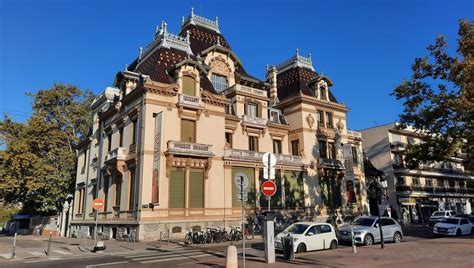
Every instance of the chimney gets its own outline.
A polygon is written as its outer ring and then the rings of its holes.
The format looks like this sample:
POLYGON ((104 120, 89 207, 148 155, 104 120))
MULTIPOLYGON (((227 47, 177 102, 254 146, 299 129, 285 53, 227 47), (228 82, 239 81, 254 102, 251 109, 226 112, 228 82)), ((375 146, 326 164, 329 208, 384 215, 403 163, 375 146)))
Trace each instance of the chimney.
POLYGON ((270 98, 271 100, 275 100, 278 98, 277 89, 277 70, 275 66, 271 66, 270 68, 267 64, 266 77, 267 80, 270 84, 270 98))

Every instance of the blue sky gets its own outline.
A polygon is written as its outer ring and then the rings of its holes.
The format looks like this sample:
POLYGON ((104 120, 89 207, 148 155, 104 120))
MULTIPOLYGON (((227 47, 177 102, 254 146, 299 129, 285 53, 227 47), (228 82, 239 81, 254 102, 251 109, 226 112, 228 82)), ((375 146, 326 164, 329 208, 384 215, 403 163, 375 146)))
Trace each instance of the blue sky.
POLYGON ((145 47, 152 40, 156 26, 165 19, 171 32, 178 33, 182 16, 188 16, 193 5, 197 14, 209 18, 219 17, 220 29, 248 71, 260 79, 264 78, 266 64, 276 64, 294 55, 296 47, 304 56, 311 52, 315 69, 330 77, 335 84, 332 90, 340 102, 344 102, 351 110, 348 114, 348 127, 357 130, 394 121, 402 110, 402 103, 395 100, 390 94, 396 85, 410 76, 410 67, 415 57, 425 55, 427 46, 440 34, 446 36, 450 51, 455 52, 458 22, 461 17, 473 19, 473 1, 424 1, 418 0, 384 1, 380 0, 362 1, 214 1, 207 0, 157 1, 41 0, 0 0, 0 114, 9 113, 17 120, 25 120, 31 112, 31 99, 25 96, 25 92, 49 88, 57 82, 74 84, 83 89, 89 89, 97 93, 113 83, 114 75, 137 56, 139 47, 145 47))

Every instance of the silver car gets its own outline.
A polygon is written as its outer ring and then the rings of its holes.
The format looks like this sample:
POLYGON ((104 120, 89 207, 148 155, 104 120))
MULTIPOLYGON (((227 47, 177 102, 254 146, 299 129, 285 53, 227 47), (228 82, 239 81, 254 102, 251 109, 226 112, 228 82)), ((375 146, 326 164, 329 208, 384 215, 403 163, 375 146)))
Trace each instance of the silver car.
MULTIPOLYGON (((338 233, 338 237, 339 241, 351 242, 351 226, 353 229, 355 242, 358 244, 363 244, 369 246, 373 244, 381 241, 380 234, 379 225, 379 221, 377 216, 363 216, 357 218, 348 225, 344 225, 339 228, 338 233)), ((403 235, 402 228, 396 221, 391 218, 385 217, 381 217, 382 229, 384 241, 393 241, 394 243, 398 243, 402 241, 403 235)))

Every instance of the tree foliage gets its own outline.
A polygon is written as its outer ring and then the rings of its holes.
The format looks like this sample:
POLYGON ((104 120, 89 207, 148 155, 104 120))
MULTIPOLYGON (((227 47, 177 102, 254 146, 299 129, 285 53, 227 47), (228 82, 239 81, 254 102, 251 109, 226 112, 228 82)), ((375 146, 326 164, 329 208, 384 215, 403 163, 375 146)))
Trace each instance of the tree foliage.
POLYGON ((403 100, 404 109, 400 117, 400 128, 411 126, 420 134, 422 142, 418 144, 408 145, 406 159, 410 166, 418 166, 420 162, 447 161, 450 157, 457 156, 460 149, 467 153, 466 166, 471 170, 473 166, 474 127, 473 123, 474 109, 473 99, 474 95, 474 63, 473 59, 474 47, 474 23, 464 20, 460 20, 459 25, 457 55, 451 56, 447 51, 447 44, 443 36, 438 37, 435 43, 427 47, 428 56, 417 58, 411 68, 413 73, 410 79, 404 81, 394 89, 393 94, 397 100, 403 100))
POLYGON ((57 209, 57 202, 73 191, 76 170, 77 156, 75 147, 83 137, 87 136, 89 128, 92 124, 92 114, 89 107, 95 95, 88 91, 84 92, 72 85, 55 84, 51 89, 41 90, 36 93, 28 93, 33 99, 33 114, 26 122, 22 123, 14 121, 6 115, 4 120, 0 122, 0 139, 6 144, 6 149, 2 154, 2 160, 0 174, 0 197, 5 203, 12 204, 22 203, 23 212, 50 211, 57 209))

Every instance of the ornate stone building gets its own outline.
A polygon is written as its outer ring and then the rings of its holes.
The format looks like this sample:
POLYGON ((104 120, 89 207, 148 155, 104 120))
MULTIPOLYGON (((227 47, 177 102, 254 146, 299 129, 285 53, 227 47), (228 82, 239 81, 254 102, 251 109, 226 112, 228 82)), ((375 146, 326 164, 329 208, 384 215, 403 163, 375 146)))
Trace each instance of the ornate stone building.
POLYGON ((346 113, 350 110, 337 100, 331 90, 332 80, 314 70, 311 55, 304 57, 297 52, 294 56, 280 64, 267 67, 265 81, 260 80, 249 74, 220 31, 218 20, 211 20, 192 14, 183 21, 179 35, 168 32, 166 22, 157 28, 153 40, 126 69, 117 73, 113 87, 108 88, 93 103, 95 121, 91 137, 80 145, 72 233, 77 236, 92 234, 95 215, 90 205, 96 196, 105 200, 105 208, 98 213, 99 230, 114 238, 137 230, 140 240, 157 240, 161 231, 170 230, 172 236, 183 235, 188 228, 235 224, 240 221, 241 207, 234 179, 235 173, 244 172, 249 178, 249 199, 245 205, 247 215, 267 209, 267 201, 260 193, 260 185, 263 179, 262 155, 266 152, 275 153, 277 161, 275 181, 279 189, 271 201, 271 209, 277 213, 277 219, 284 224, 294 220, 327 220, 331 210, 339 215, 361 212, 365 204, 365 185, 363 173, 361 134, 347 129, 346 113))

